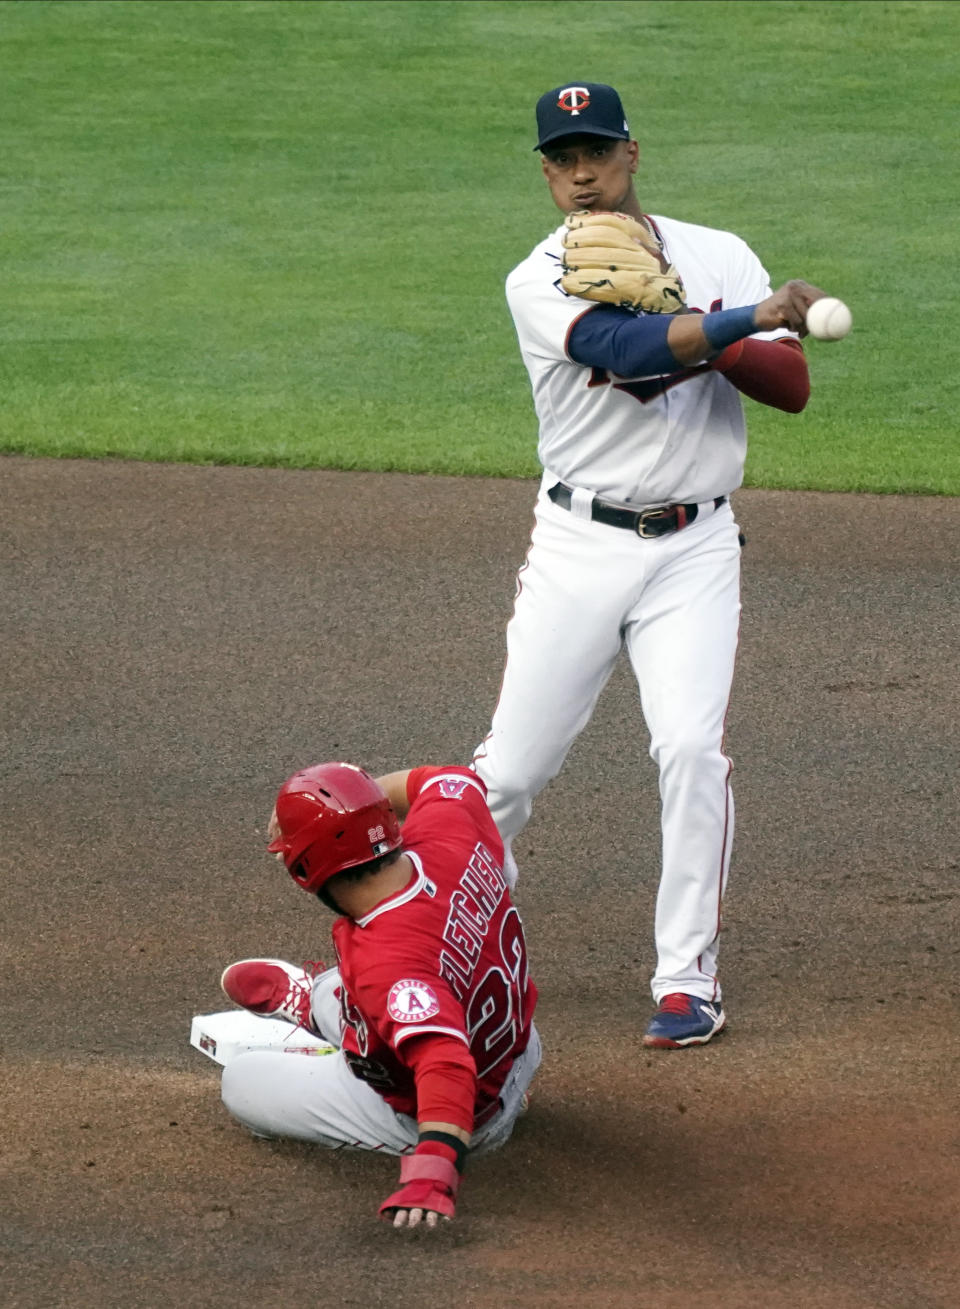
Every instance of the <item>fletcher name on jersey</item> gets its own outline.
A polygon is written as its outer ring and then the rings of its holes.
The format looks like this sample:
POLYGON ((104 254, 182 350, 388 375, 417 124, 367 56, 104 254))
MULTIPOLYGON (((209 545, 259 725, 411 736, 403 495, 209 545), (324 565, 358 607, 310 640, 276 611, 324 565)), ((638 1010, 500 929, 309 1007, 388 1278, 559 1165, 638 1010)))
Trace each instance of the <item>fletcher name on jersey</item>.
MULTIPOLYGON (((466 1047, 475 1069, 475 1095, 447 1108, 462 1126, 472 1131, 496 1112, 499 1092, 517 1054, 526 1048, 537 993, 529 975, 523 931, 518 912, 511 902, 502 873, 503 845, 485 802, 485 788, 470 770, 419 768, 410 771, 404 783, 410 806, 403 828, 403 848, 416 870, 410 885, 358 920, 341 916, 332 928, 342 982, 343 1050, 354 1073, 372 1084, 399 1113, 416 1116, 417 1098, 414 1069, 404 1056, 403 1043, 432 1036, 452 1037, 466 1047)), ((461 1084, 469 1091, 469 1076, 461 1084)))

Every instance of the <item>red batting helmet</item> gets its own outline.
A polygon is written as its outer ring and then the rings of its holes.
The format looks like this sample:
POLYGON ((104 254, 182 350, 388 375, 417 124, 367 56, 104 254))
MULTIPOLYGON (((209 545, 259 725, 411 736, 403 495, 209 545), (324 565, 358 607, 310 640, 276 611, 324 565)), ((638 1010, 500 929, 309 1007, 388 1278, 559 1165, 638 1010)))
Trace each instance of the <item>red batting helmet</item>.
POLYGON ((347 763, 331 762, 313 766, 295 773, 283 783, 276 801, 276 818, 281 834, 268 845, 270 852, 279 853, 296 883, 310 893, 316 893, 334 874, 370 861, 401 846, 400 823, 386 795, 377 782, 361 768, 347 763))

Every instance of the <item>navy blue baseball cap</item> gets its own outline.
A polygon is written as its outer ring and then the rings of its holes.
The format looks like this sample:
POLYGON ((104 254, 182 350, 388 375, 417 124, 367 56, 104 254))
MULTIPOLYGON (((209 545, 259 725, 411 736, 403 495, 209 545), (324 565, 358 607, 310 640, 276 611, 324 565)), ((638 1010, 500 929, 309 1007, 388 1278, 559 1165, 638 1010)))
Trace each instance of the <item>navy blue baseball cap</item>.
POLYGON ((538 140, 534 150, 541 150, 551 142, 562 137, 580 134, 630 140, 630 135, 620 98, 615 89, 607 85, 583 82, 563 85, 542 95, 537 103, 536 110, 538 140))

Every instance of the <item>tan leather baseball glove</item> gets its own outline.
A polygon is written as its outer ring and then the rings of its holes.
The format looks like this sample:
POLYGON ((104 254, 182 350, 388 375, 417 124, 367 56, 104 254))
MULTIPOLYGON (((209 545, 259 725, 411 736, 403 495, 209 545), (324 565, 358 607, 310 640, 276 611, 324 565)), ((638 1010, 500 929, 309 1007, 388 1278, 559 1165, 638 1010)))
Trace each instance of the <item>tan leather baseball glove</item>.
POLYGON ((562 288, 570 295, 650 313, 675 313, 685 306, 685 292, 676 268, 668 262, 653 231, 625 213, 582 211, 570 213, 565 220, 562 288))

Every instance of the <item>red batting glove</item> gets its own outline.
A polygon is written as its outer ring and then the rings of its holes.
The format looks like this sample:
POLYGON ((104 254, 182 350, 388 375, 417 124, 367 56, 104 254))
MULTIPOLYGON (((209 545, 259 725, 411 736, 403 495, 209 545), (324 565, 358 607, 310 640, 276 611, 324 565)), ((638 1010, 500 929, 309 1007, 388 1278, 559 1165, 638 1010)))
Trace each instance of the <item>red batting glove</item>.
POLYGON ((400 1180, 403 1185, 379 1207, 379 1216, 390 1221, 397 1210, 419 1209, 449 1218, 454 1217, 456 1197, 460 1182, 460 1176, 454 1164, 447 1159, 431 1154, 416 1153, 401 1159, 400 1180))

